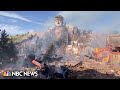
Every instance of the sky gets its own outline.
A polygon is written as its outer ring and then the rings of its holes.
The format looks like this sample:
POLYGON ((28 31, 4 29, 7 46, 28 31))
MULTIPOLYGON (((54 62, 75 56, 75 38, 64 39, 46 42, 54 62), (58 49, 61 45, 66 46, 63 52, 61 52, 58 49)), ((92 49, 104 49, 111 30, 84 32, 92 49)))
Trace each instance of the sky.
POLYGON ((57 15, 62 15, 64 17, 64 21, 66 24, 67 25, 74 25, 81 29, 88 29, 92 30, 96 32, 105 32, 116 31, 114 30, 120 31, 120 11, 0 11, 0 28, 1 30, 5 29, 10 35, 13 35, 25 33, 29 31, 31 32, 33 31, 37 32, 46 31, 49 29, 47 28, 53 28, 54 26, 54 17, 57 15))

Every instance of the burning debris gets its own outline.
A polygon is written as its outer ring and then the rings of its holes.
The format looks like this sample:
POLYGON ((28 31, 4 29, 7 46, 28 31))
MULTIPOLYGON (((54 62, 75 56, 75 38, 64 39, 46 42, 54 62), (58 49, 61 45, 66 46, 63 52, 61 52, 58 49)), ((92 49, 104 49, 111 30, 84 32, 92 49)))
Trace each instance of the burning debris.
MULTIPOLYGON (((17 64, 16 62, 16 67, 12 68, 9 67, 9 69, 7 68, 3 70, 1 70, 1 74, 6 70, 12 70, 35 71, 39 72, 37 77, 15 77, 18 79, 22 78, 25 79, 31 78, 32 79, 105 79, 109 78, 112 79, 116 78, 120 78, 119 68, 120 60, 119 36, 117 36, 97 35, 93 34, 93 32, 89 30, 82 30, 77 27, 73 25, 68 25, 67 27, 64 23, 64 18, 60 15, 59 15, 54 18, 55 22, 55 27, 47 32, 41 34, 35 33, 33 32, 28 34, 29 37, 27 39, 24 35, 24 39, 18 43, 17 41, 16 46, 18 50, 19 50, 17 64), (117 40, 114 38, 117 37, 117 40)), ((8 79, 12 77, 4 77, 8 79)), ((1 78, 3 78, 2 75, 1 78)))

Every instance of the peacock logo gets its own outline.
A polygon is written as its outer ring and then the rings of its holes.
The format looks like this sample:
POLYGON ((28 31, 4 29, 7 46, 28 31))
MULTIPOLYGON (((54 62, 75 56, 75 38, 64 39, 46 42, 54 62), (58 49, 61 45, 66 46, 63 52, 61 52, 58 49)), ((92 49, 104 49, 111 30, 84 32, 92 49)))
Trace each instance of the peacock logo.
POLYGON ((3 76, 12 76, 11 72, 9 71, 5 71, 7 72, 3 72, 3 76))

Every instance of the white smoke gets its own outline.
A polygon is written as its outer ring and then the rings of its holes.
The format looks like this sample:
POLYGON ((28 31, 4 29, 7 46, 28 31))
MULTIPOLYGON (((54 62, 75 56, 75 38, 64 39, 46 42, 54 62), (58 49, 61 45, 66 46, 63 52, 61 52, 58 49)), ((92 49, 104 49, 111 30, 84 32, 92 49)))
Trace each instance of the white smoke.
POLYGON ((96 33, 96 38, 91 42, 91 46, 95 48, 105 48, 106 46, 106 44, 107 34, 101 33, 102 34, 96 33))

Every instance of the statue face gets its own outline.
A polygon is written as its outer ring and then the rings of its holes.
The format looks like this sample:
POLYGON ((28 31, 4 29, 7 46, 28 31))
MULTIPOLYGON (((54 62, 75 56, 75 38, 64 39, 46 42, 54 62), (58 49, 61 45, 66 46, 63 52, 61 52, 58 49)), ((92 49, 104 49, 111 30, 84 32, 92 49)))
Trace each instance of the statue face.
POLYGON ((63 24, 63 20, 59 19, 60 18, 55 18, 55 25, 58 26, 62 26, 63 24))

